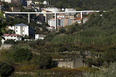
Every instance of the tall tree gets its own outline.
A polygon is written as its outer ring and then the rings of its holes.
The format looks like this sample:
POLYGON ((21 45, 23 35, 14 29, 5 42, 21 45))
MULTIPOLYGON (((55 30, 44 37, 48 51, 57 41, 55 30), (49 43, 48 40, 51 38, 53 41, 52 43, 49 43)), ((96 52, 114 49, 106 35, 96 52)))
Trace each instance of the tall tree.
POLYGON ((4 27, 5 29, 5 20, 3 14, 3 12, 0 12, 0 37, 2 35, 5 30, 4 27))

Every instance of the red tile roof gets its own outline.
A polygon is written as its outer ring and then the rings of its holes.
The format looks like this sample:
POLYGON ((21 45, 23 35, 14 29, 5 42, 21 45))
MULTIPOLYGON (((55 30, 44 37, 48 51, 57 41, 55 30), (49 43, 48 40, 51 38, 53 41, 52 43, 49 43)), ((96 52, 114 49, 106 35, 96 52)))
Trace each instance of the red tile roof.
POLYGON ((3 34, 3 36, 21 36, 18 34, 3 34))
MULTIPOLYGON (((81 20, 81 17, 77 17, 77 18, 74 19, 76 20, 81 20)), ((84 19, 88 17, 83 17, 83 19, 84 19)))
POLYGON ((49 26, 52 28, 54 28, 54 26, 49 26))
POLYGON ((81 20, 81 17, 77 17, 77 18, 74 19, 76 20, 81 20))

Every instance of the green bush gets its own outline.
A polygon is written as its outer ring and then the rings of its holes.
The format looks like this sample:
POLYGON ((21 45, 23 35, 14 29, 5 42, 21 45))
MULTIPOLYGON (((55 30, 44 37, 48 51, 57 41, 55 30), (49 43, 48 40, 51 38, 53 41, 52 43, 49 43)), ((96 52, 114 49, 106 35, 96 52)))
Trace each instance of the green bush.
POLYGON ((93 73, 83 73, 83 76, 81 77, 116 77, 116 63, 112 64, 111 64, 109 68, 103 70, 93 73))
POLYGON ((37 62, 37 63, 39 67, 39 69, 48 69, 52 67, 53 67, 53 61, 51 56, 44 54, 42 54, 38 57, 37 62))
POLYGON ((15 41, 13 40, 7 40, 3 43, 8 44, 15 44, 15 41))
POLYGON ((0 62, 0 75, 3 77, 4 77, 8 76, 14 72, 14 68, 11 66, 5 63, 0 62))
POLYGON ((25 47, 26 48, 20 47, 16 49, 13 55, 13 59, 17 62, 28 61, 32 58, 32 54, 30 50, 29 49, 25 47))
POLYGON ((102 54, 102 57, 105 62, 116 62, 116 48, 111 48, 107 50, 102 54))

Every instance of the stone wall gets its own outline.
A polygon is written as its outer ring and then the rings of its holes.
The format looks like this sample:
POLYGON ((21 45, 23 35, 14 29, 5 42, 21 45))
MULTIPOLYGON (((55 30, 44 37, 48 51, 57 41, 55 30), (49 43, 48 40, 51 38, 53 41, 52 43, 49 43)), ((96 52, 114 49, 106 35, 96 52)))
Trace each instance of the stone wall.
POLYGON ((70 60, 58 61, 57 67, 58 65, 58 67, 71 68, 76 68, 85 66, 85 64, 83 62, 83 58, 76 58, 72 60, 70 60))
POLYGON ((4 49, 8 49, 13 45, 9 44, 2 44, 0 48, 0 50, 4 49))
POLYGON ((59 61, 58 63, 58 67, 71 68, 75 67, 74 66, 74 65, 73 61, 59 61))

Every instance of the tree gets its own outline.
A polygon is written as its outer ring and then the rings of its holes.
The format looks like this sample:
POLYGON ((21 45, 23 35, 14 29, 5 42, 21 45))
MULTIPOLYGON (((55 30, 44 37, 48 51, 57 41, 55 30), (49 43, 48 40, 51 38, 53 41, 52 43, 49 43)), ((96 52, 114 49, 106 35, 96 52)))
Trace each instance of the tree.
POLYGON ((91 67, 93 63, 93 62, 91 58, 89 58, 85 60, 85 63, 89 66, 87 67, 91 67))
POLYGON ((63 28, 62 27, 59 31, 59 33, 65 33, 67 31, 63 28))
POLYGON ((67 32, 71 34, 76 31, 76 27, 77 28, 75 25, 71 25, 67 30, 67 32))
MULTIPOLYGON (((0 12, 0 36, 5 32, 5 22, 4 17, 2 12, 0 12)), ((0 42, 1 42, 1 38, 0 37, 0 42)), ((2 43, 0 43, 0 44, 1 44, 2 43)))
POLYGON ((52 67, 53 67, 53 61, 51 56, 45 54, 41 54, 38 58, 37 63, 38 61, 38 65, 40 69, 48 69, 52 67))
POLYGON ((6 31, 6 34, 15 34, 15 31, 14 30, 10 30, 10 29, 6 31))
POLYGON ((4 77, 8 76, 14 72, 14 68, 11 66, 5 63, 1 62, 0 63, 0 75, 3 77, 4 77))
POLYGON ((105 62, 116 62, 116 55, 115 57, 116 53, 116 48, 111 48, 109 49, 104 52, 103 53, 102 57, 105 62))
POLYGON ((13 55, 13 59, 17 62, 28 61, 32 58, 32 54, 30 50, 26 47, 21 47, 17 48, 18 47, 14 48, 15 50, 13 51, 15 51, 13 55))
POLYGON ((7 40, 3 43, 8 44, 14 44, 17 43, 13 40, 7 40))
POLYGON ((3 14, 3 12, 0 12, 0 35, 4 34, 2 33, 5 32, 5 20, 3 14))

